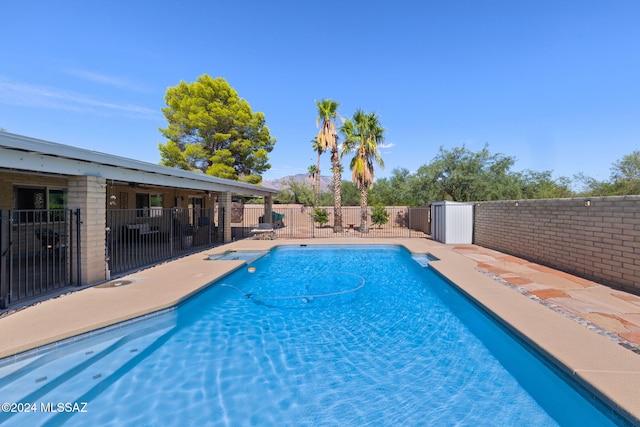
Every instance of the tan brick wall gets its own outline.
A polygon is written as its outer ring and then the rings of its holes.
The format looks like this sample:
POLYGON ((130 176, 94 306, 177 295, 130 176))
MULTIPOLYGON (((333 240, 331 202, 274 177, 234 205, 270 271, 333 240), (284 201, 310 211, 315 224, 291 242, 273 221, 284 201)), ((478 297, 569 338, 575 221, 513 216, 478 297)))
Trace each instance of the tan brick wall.
MULTIPOLYGON (((224 243, 228 243, 232 240, 231 219, 231 215, 226 214, 224 217, 224 222, 219 220, 219 224, 220 224, 223 231, 223 239, 224 243)), ((231 212, 232 202, 232 197, 230 193, 221 193, 219 196, 219 200, 220 206, 226 213, 231 212)))
POLYGON ((615 287, 640 293, 640 196, 583 198, 482 202, 476 204, 474 224, 474 244, 494 249, 615 287))
POLYGON ((81 212, 80 241, 81 259, 80 263, 81 277, 81 284, 97 283, 107 279, 106 272, 107 272, 105 259, 106 247, 106 209, 105 205, 106 187, 104 178, 80 176, 69 178, 68 197, 68 208, 75 210, 79 208, 81 212))

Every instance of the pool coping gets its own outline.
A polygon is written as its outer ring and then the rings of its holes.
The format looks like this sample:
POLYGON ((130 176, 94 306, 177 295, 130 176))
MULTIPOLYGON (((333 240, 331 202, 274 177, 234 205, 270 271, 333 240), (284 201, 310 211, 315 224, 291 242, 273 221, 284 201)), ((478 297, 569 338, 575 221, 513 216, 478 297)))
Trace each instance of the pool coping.
POLYGON ((412 238, 401 239, 387 238, 330 238, 314 239, 242 240, 146 269, 118 279, 132 281, 125 286, 101 288, 92 287, 31 306, 0 319, 0 358, 10 357, 118 323, 174 307, 225 275, 245 265, 245 260, 209 260, 208 256, 233 251, 267 251, 282 245, 371 244, 399 245, 414 253, 428 253, 438 258, 429 264, 453 285, 490 313, 505 326, 550 360, 555 362, 563 372, 573 378, 587 390, 633 424, 640 426, 640 356, 573 320, 521 294, 515 290, 478 271, 476 262, 454 251, 452 245, 444 245, 428 239, 412 238))

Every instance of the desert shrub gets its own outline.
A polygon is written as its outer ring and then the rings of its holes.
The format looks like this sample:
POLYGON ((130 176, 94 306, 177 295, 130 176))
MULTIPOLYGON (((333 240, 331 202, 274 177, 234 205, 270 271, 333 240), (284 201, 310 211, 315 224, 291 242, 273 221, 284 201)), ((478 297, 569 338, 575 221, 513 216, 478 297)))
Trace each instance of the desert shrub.
POLYGON ((316 208, 313 213, 313 218, 315 223, 316 221, 321 227, 328 223, 329 219, 329 215, 327 211, 321 208, 316 208))
POLYGON ((380 229, 382 225, 388 223, 389 219, 389 214, 384 206, 374 206, 371 217, 373 225, 378 225, 380 229))

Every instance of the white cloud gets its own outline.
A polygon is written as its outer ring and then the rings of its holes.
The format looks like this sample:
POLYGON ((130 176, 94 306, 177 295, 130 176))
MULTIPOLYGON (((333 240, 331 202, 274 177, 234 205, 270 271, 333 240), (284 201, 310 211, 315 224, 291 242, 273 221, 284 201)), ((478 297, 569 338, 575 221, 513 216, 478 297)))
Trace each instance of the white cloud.
POLYGON ((67 68, 64 72, 81 79, 105 85, 140 92, 148 92, 148 90, 133 82, 122 78, 85 70, 74 68, 67 68))
POLYGON ((158 111, 137 105, 108 102, 80 94, 76 94, 68 91, 25 83, 15 82, 0 76, 0 103, 11 105, 58 109, 102 115, 110 115, 114 114, 131 117, 156 120, 161 117, 158 111))
POLYGON ((381 143, 383 144, 378 144, 378 148, 381 149, 388 149, 393 147, 397 144, 391 143, 381 143))

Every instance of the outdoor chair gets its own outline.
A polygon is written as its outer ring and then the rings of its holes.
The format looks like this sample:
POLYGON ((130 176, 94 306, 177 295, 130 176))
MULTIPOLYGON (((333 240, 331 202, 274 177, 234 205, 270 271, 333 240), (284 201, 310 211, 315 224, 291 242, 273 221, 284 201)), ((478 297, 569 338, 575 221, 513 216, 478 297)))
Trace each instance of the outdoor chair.
MULTIPOLYGON (((274 228, 281 228, 285 226, 283 220, 285 216, 285 214, 278 213, 274 211, 273 210, 271 214, 272 218, 271 223, 272 224, 274 228)), ((264 223, 264 215, 259 217, 259 223, 264 223)))
POLYGON ((178 219, 174 219, 173 221, 173 225, 174 235, 177 236, 188 236, 193 235, 195 230, 194 229, 195 227, 189 224, 182 224, 182 222, 178 219))
POLYGON ((157 228, 151 227, 149 223, 137 223, 133 224, 129 224, 125 225, 126 230, 126 234, 129 240, 134 241, 140 241, 143 239, 160 234, 160 232, 157 228))
POLYGON ((173 221, 173 232, 176 245, 178 249, 186 249, 190 248, 193 244, 195 235, 198 227, 188 224, 183 224, 179 219, 175 218, 173 221))
POLYGON ((39 239, 41 243, 43 249, 50 249, 59 248, 60 244, 59 234, 50 229, 36 229, 34 232, 37 239, 39 239))

